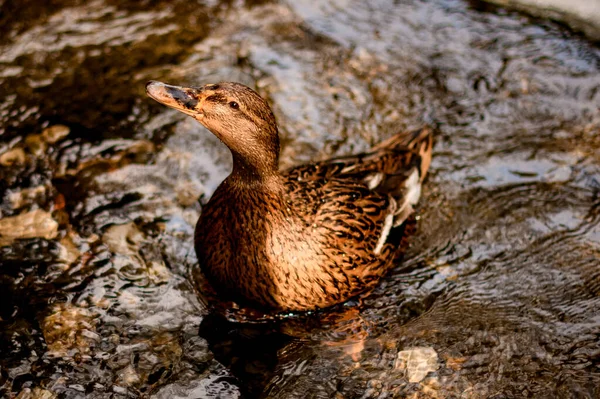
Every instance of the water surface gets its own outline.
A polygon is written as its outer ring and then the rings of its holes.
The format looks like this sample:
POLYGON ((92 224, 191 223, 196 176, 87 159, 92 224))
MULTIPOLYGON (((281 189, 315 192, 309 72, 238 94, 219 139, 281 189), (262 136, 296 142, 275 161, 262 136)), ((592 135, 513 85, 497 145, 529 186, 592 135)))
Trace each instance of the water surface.
POLYGON ((0 287, 0 396, 50 398, 108 397, 437 398, 600 398, 600 53, 596 47, 563 27, 469 1, 390 1, 137 2, 85 1, 0 3, 0 287), (418 231, 405 258, 372 294, 325 313, 266 324, 233 323, 209 312, 196 294, 189 277, 196 263, 191 236, 202 205, 232 167, 228 151, 198 123, 145 97, 143 84, 150 79, 194 85, 230 79, 251 85, 270 101, 282 128, 282 167, 361 151, 399 131, 429 124, 436 128, 434 159, 421 202, 418 231))

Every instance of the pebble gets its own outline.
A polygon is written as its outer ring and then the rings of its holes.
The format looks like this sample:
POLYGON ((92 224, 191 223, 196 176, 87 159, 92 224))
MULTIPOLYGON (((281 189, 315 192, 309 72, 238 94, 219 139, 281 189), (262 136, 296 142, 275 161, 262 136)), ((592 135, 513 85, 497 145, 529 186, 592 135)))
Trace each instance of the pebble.
POLYGON ((25 137, 25 144, 28 149, 30 153, 36 156, 41 156, 45 154, 47 148, 47 144, 42 138, 42 134, 35 134, 25 137))
POLYGON ((144 235, 132 221, 128 223, 119 225, 113 225, 108 228, 102 237, 102 241, 108 246, 110 251, 117 254, 126 255, 134 255, 138 253, 140 244, 144 241, 144 235))
POLYGON ((61 125, 55 125, 47 128, 42 132, 42 137, 44 141, 50 144, 53 144, 63 139, 70 134, 70 130, 67 126, 61 125))
POLYGON ((47 194, 47 187, 43 185, 23 189, 17 192, 12 192, 7 195, 9 199, 11 208, 14 210, 29 206, 35 203, 40 203, 47 194))
POLYGON ((0 246, 11 244, 15 239, 39 238, 52 239, 56 237, 58 233, 58 223, 52 217, 50 213, 40 209, 11 217, 7 217, 0 219, 0 246))
POLYGON ((21 165, 25 163, 26 157, 25 153, 23 149, 19 147, 10 150, 0 155, 0 165, 5 166, 21 165))
POLYGON ((30 388, 24 388, 16 397, 16 399, 53 399, 58 396, 54 393, 45 389, 39 388, 37 387, 32 389, 30 388))
POLYGON ((420 382, 431 372, 436 371, 439 367, 437 351, 430 347, 414 347, 398 352, 394 367, 401 370, 405 370, 409 382, 412 383, 420 382))

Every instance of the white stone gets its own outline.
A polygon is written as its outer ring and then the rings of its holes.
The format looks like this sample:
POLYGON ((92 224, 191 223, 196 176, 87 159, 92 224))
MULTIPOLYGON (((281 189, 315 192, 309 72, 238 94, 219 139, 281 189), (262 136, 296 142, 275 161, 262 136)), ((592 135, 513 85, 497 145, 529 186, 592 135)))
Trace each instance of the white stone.
POLYGON ((394 365, 396 369, 404 370, 409 382, 412 383, 416 383, 421 381, 431 372, 436 371, 439 367, 437 351, 430 347, 414 347, 398 352, 397 358, 394 365))

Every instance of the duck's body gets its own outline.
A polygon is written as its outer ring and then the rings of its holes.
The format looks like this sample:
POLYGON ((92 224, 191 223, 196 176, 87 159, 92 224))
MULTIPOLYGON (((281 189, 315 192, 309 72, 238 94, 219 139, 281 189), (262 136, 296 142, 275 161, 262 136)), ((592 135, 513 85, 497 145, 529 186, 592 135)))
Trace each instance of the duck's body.
POLYGON ((204 209, 196 227, 195 247, 202 270, 221 295, 252 306, 282 311, 324 308, 344 301, 371 288, 395 263, 404 250, 403 240, 406 236, 407 218, 413 213, 431 157, 432 138, 429 130, 397 135, 373 148, 369 153, 305 165, 280 172, 277 168, 279 149, 277 129, 273 115, 265 101, 247 87, 233 83, 221 83, 197 89, 173 87, 152 81, 147 87, 148 93, 157 100, 195 117, 225 143, 232 151, 234 162, 233 172, 218 188, 204 209))

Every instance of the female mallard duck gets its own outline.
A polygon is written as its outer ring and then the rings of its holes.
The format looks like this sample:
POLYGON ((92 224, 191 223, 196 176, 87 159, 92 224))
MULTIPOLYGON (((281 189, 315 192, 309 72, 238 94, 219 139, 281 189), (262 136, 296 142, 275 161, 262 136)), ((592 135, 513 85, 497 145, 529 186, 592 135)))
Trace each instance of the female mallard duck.
POLYGON ((278 130, 274 116, 267 102, 254 91, 242 84, 226 82, 195 88, 178 87, 152 81, 145 86, 149 97, 193 117, 227 145, 233 156, 233 171, 219 186, 203 210, 195 231, 195 248, 202 270, 219 294, 243 304, 281 311, 301 311, 332 306, 373 287, 395 263, 403 252, 409 217, 420 196, 421 185, 431 161, 432 135, 428 129, 397 135, 379 144, 368 153, 308 164, 283 171, 278 170, 279 144, 278 130))

